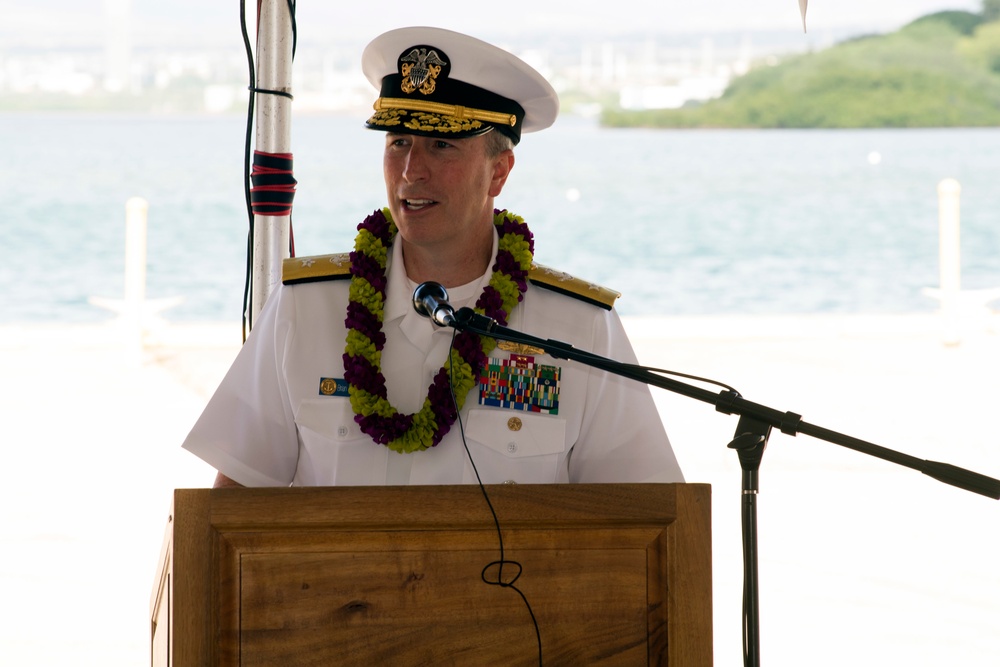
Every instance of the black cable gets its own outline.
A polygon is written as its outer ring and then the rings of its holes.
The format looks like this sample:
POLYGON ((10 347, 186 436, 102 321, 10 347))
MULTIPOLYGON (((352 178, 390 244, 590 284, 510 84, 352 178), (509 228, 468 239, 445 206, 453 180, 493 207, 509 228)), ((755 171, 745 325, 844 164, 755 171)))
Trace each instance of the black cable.
POLYGON ((256 90, 256 84, 255 61, 247 29, 245 0, 240 0, 240 22, 242 35, 248 63, 250 87, 245 135, 244 162, 244 190, 248 219, 248 233, 242 318, 243 342, 247 337, 248 325, 252 325, 249 306, 252 288, 254 226, 254 217, 251 200, 250 185, 253 118, 256 90))
MULTIPOLYGON (((524 569, 518 561, 506 560, 504 554, 504 544, 499 519, 483 483, 467 443, 462 418, 455 391, 454 369, 453 364, 449 362, 449 386, 462 441, 464 447, 480 488, 491 514, 497 531, 500 556, 499 560, 488 563, 482 570, 481 577, 484 583, 510 589, 516 592, 524 602, 532 621, 536 636, 538 651, 538 661, 539 667, 543 665, 542 645, 539 626, 536 617, 526 596, 519 588, 514 585, 524 569), (503 582, 503 567, 505 563, 517 567, 517 574, 508 582, 503 582), (497 576, 495 582, 487 578, 487 571, 497 565, 497 576)), ((452 329, 452 344, 449 350, 449 358, 454 346, 454 341, 457 334, 457 329, 452 329)))
POLYGON ((700 382, 717 386, 735 394, 739 396, 739 392, 732 387, 722 382, 711 379, 670 370, 636 365, 629 365, 632 369, 648 372, 658 373, 671 376, 684 378, 700 382))
POLYGON ((296 0, 289 0, 287 1, 289 12, 293 39, 292 54, 292 59, 294 62, 297 46, 297 32, 296 9, 296 0))
POLYGON ((275 95, 284 97, 288 99, 293 100, 294 96, 290 93, 284 91, 280 91, 271 89, 259 88, 251 85, 247 88, 254 93, 262 93, 275 95))

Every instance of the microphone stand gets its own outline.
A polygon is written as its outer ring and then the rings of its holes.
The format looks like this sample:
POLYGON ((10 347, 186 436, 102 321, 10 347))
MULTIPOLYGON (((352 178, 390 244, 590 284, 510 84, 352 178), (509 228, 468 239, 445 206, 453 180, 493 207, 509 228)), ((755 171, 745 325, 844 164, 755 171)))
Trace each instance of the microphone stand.
POLYGON ((714 405, 718 412, 740 416, 735 435, 728 447, 737 451, 742 470, 742 517, 744 572, 743 614, 744 664, 748 667, 759 667, 759 603, 757 553, 757 517, 758 471, 771 430, 776 427, 783 433, 794 436, 801 433, 918 471, 939 481, 972 492, 1000 500, 1000 480, 949 464, 921 459, 805 422, 800 415, 792 412, 783 412, 746 400, 735 390, 725 390, 717 393, 665 377, 645 367, 616 361, 574 348, 569 344, 549 339, 541 339, 500 325, 493 319, 477 313, 469 308, 460 308, 448 325, 460 331, 466 330, 485 336, 544 349, 551 357, 574 361, 714 405))

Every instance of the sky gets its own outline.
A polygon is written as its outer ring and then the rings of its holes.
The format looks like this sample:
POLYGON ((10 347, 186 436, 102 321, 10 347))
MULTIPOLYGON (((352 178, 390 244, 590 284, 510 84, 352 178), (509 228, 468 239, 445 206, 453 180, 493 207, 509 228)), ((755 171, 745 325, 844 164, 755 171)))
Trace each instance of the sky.
MULTIPOLYGON (((754 31, 803 31, 797 0, 616 0, 592 10, 578 0, 505 0, 499 3, 476 3, 442 0, 430 4, 404 0, 357 1, 345 7, 343 0, 307 0, 296 3, 301 44, 335 41, 367 41, 383 31, 406 25, 435 25, 493 39, 535 34, 605 34, 609 37, 626 32, 659 33, 702 33, 754 31)), ((97 45, 104 28, 104 7, 131 4, 137 44, 165 41, 199 43, 239 36, 239 0, 37 0, 32 2, 0 0, 0 49, 21 46, 50 47, 72 45, 97 45)), ((810 0, 807 17, 809 33, 854 31, 858 34, 891 31, 922 15, 945 9, 980 10, 982 0, 810 0)))

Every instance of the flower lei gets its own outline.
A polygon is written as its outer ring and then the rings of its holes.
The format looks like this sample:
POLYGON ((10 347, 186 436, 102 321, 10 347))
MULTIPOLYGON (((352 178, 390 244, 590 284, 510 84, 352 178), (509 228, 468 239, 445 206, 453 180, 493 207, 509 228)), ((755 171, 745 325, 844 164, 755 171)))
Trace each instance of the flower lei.
MULTIPOLYGON (((381 355, 386 339, 382 330, 387 281, 386 272, 388 251, 398 231, 387 207, 370 215, 359 226, 351 261, 351 280, 345 324, 348 330, 344 360, 345 378, 349 383, 350 401, 360 428, 376 442, 400 453, 425 450, 438 444, 456 420, 468 393, 478 381, 478 377, 497 341, 465 330, 457 334, 447 360, 434 378, 420 412, 402 415, 388 402, 385 380, 381 370, 381 355), (453 402, 450 379, 455 379, 453 402)), ((522 218, 501 210, 494 210, 494 223, 499 235, 499 244, 491 278, 473 309, 505 326, 510 312, 522 299, 527 286, 526 280, 533 256, 533 236, 522 218)))

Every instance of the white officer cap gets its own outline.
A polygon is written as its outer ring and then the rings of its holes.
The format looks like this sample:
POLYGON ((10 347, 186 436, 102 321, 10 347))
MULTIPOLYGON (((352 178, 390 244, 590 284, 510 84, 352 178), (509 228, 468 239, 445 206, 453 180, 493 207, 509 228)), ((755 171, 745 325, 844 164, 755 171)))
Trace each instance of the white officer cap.
POLYGON ((374 105, 375 112, 366 123, 367 128, 380 130, 439 137, 459 137, 472 136, 496 129, 518 143, 521 133, 545 129, 555 121, 559 107, 558 96, 550 84, 532 67, 508 52, 470 36, 444 29, 428 27, 410 27, 389 31, 374 39, 363 51, 362 68, 365 76, 381 93, 374 105))

